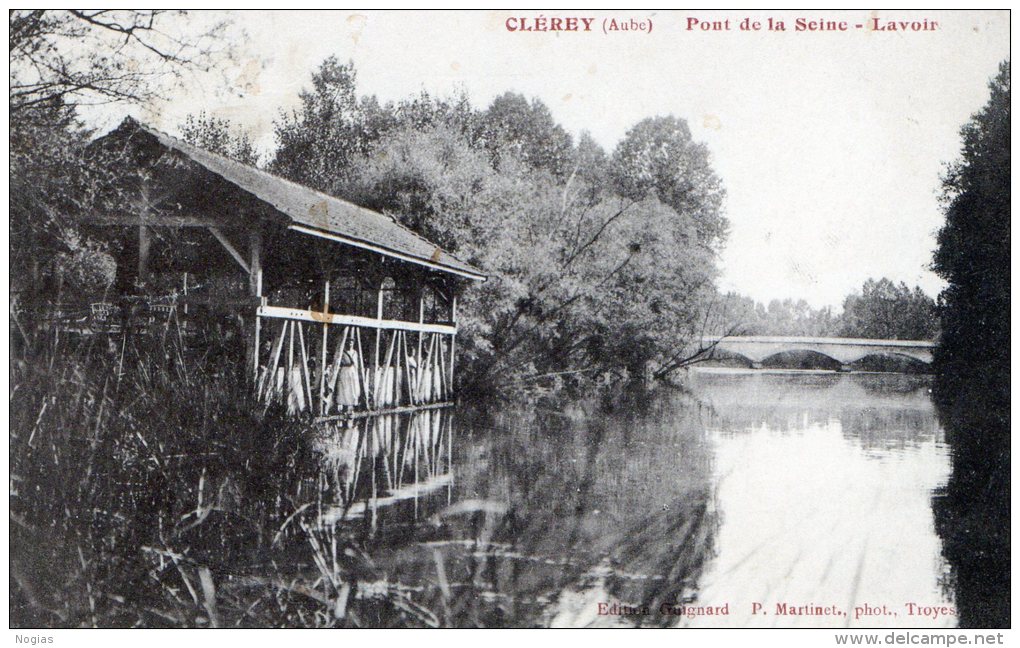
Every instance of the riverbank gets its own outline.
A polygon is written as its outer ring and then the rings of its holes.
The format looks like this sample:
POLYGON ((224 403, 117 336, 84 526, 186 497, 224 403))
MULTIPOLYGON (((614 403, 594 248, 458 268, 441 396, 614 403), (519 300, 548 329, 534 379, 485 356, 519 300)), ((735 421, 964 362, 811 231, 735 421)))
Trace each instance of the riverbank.
MULTIPOLYGON (((930 492, 944 483, 949 464, 923 376, 789 372, 688 371, 684 389, 636 390, 603 398, 541 397, 514 403, 463 403, 458 408, 337 423, 311 430, 274 412, 254 412, 241 383, 194 366, 137 359, 128 348, 99 351, 86 347, 54 356, 51 363, 27 357, 12 367, 13 396, 20 403, 12 424, 12 626, 281 627, 455 627, 602 625, 599 603, 660 610, 713 606, 730 612, 713 618, 655 614, 615 617, 614 624, 759 626, 751 603, 800 605, 832 595, 852 614, 853 604, 910 595, 916 603, 947 603, 937 586, 938 542, 931 525, 930 492), (893 527, 910 536, 910 555, 896 553, 906 544, 882 534, 893 527), (883 590, 878 574, 894 573, 902 591, 883 590)), ((833 625, 834 619, 769 617, 778 624, 833 625)))

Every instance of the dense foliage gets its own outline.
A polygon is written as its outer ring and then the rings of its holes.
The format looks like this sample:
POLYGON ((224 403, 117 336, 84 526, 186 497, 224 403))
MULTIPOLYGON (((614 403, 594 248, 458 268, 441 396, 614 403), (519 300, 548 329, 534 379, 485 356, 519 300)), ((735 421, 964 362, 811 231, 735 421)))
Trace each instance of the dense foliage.
POLYGON ((882 339, 933 340, 938 337, 938 324, 935 301, 918 287, 910 288, 903 282, 897 285, 887 278, 878 280, 868 279, 859 292, 850 293, 844 300, 841 312, 835 314, 830 307, 813 308, 806 301, 789 299, 771 301, 766 305, 734 293, 728 294, 721 299, 717 314, 713 318, 713 332, 720 334, 799 336, 818 337, 849 337, 882 339))
POLYGON ((943 494, 935 501, 936 519, 946 555, 956 569, 963 627, 1009 627, 1010 621, 1010 185, 1010 63, 1006 61, 990 84, 990 97, 986 105, 962 129, 963 150, 960 159, 950 167, 943 180, 946 221, 939 234, 933 268, 949 283, 941 297, 940 319, 943 333, 935 357, 935 397, 953 451, 953 474, 943 494))
POLYGON ((987 105, 962 129, 963 149, 961 160, 951 166, 944 180, 944 199, 946 203, 946 223, 939 233, 933 268, 950 284, 942 296, 941 316, 944 335, 938 358, 939 365, 945 371, 974 366, 972 358, 982 357, 976 378, 987 381, 991 393, 1008 401, 1009 350, 1010 253, 1010 68, 1006 61, 990 84, 991 96, 987 105))
POLYGON ((96 209, 104 172, 86 153, 88 134, 77 121, 72 108, 56 102, 24 109, 21 114, 27 118, 11 120, 10 145, 10 259, 12 302, 33 301, 42 293, 58 299, 62 284, 67 284, 69 290, 100 291, 112 282, 115 269, 113 258, 106 253, 102 242, 89 237, 83 230, 76 215, 96 209))
MULTIPOLYGON (((461 303, 461 374, 470 386, 528 384, 535 378, 553 376, 556 380, 613 379, 671 370, 700 336, 712 297, 717 255, 726 233, 721 183, 711 167, 706 147, 694 141, 683 119, 660 117, 644 120, 631 129, 610 155, 585 134, 575 141, 541 102, 506 92, 484 109, 473 107, 467 97, 437 98, 423 92, 396 103, 382 105, 373 97, 358 96, 354 67, 331 58, 318 67, 296 110, 281 116, 276 124, 277 147, 267 167, 279 175, 383 212, 490 274, 489 281, 466 292, 461 303)), ((190 121, 183 130, 188 140, 237 157, 245 148, 243 135, 202 117, 190 121)))
POLYGON ((896 284, 885 278, 878 281, 870 280, 866 281, 860 294, 852 294, 844 301, 840 326, 841 334, 848 337, 887 339, 933 340, 937 335, 936 303, 918 287, 911 289, 904 283, 896 284))
POLYGON ((184 71, 205 69, 220 57, 229 55, 229 47, 216 37, 225 29, 223 23, 210 24, 196 31, 174 17, 183 12, 155 10, 13 10, 9 12, 10 113, 10 267, 13 310, 42 301, 59 301, 62 293, 102 294, 113 280, 116 268, 105 241, 83 223, 88 216, 103 212, 110 203, 115 163, 86 148, 93 134, 80 123, 79 108, 113 102, 144 102, 158 97, 181 79, 184 71))

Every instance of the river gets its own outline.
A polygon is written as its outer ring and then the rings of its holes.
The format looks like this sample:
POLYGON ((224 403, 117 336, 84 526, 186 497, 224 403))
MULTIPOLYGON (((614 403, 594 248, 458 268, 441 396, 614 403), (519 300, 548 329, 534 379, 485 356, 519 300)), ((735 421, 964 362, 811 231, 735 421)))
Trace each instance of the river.
POLYGON ((477 626, 952 627, 956 625, 952 580, 933 521, 932 497, 949 479, 951 458, 930 399, 930 377, 919 375, 702 369, 691 372, 688 391, 666 390, 609 407, 502 406, 488 410, 447 410, 361 421, 322 433, 317 443, 328 484, 318 521, 324 528, 341 528, 369 551, 374 569, 406 597, 420 623, 477 626))

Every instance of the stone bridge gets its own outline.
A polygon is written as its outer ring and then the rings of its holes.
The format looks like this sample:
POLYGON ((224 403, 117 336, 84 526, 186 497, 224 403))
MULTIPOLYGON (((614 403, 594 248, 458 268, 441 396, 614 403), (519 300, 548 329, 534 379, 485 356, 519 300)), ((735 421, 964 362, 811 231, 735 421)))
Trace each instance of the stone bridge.
POLYGON ((877 355, 906 357, 927 364, 932 362, 935 343, 930 341, 872 339, 856 338, 784 337, 757 336, 707 336, 702 339, 704 347, 739 355, 751 360, 752 368, 761 368, 761 363, 769 357, 783 352, 810 351, 826 356, 840 363, 843 370, 849 370, 850 364, 867 356, 877 355))

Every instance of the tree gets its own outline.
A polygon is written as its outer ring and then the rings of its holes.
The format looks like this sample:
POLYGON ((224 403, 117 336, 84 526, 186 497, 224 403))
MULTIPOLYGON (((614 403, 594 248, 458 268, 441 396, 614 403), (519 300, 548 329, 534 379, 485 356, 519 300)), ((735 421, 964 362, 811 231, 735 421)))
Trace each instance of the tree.
POLYGON ((445 125, 468 135, 474 130, 478 117, 470 103, 469 96, 464 92, 450 98, 435 97, 423 90, 418 94, 400 101, 393 110, 394 117, 399 127, 422 131, 441 125, 445 125))
POLYGON ((181 127, 182 138, 187 142, 204 149, 230 158, 247 165, 256 166, 258 162, 258 154, 248 134, 238 130, 226 119, 207 115, 203 111, 196 115, 188 115, 185 122, 181 127))
POLYGON ((56 106, 38 105, 20 111, 19 118, 11 121, 10 142, 10 261, 12 300, 22 306, 33 304, 43 295, 50 301, 58 301, 63 293, 100 292, 113 281, 113 258, 105 252, 105 245, 82 230, 76 215, 102 208, 102 188, 108 178, 110 166, 86 151, 89 134, 77 121, 73 108, 56 101, 56 106))
POLYGON ((935 353, 935 401, 952 450, 953 471, 942 496, 934 502, 936 526, 943 539, 943 552, 956 570, 957 602, 962 627, 1007 627, 1010 622, 1010 485, 1011 481, 1010 378, 1010 63, 1005 61, 989 84, 990 98, 984 107, 962 129, 963 149, 960 159, 950 166, 942 181, 946 221, 939 233, 933 268, 948 284, 940 297, 941 338, 935 353))
POLYGON ((523 95, 507 92, 493 100, 489 107, 479 115, 474 132, 475 144, 487 150, 492 157, 494 165, 498 166, 502 158, 510 156, 534 169, 545 170, 560 178, 569 173, 573 146, 571 137, 564 128, 555 122, 547 106, 536 98, 529 102, 523 95))
POLYGON ((947 219, 939 234, 933 269, 949 283, 942 295, 941 315, 943 336, 937 355, 938 366, 945 370, 971 366, 975 357, 984 357, 982 372, 1008 402, 1008 374, 1010 278, 1010 66, 1008 61, 1000 65, 999 73, 989 84, 991 97, 985 107, 962 129, 963 147, 961 159, 950 167, 943 180, 943 198, 947 219))
POLYGON ((421 129, 408 126, 388 132, 365 156, 352 159, 352 177, 344 193, 362 204, 393 214, 399 221, 481 267, 490 275, 489 281, 466 292, 461 303, 463 376, 479 384, 503 384, 548 374, 625 375, 644 371, 646 367, 673 370, 678 351, 701 324, 702 308, 715 274, 714 258, 696 244, 693 230, 680 237, 677 213, 653 197, 637 202, 610 193, 586 180, 599 170, 582 166, 587 158, 599 164, 604 159, 594 153, 574 159, 575 171, 564 181, 547 170, 534 168, 506 149, 497 163, 456 126, 440 123, 421 129))
POLYGON ((870 279, 864 283, 861 293, 850 295, 844 300, 840 336, 885 339, 932 340, 937 334, 936 302, 917 287, 912 290, 903 282, 898 285, 885 277, 877 281, 870 279))
POLYGON ((60 300, 55 288, 66 294, 90 294, 104 290, 116 271, 102 237, 81 222, 81 216, 103 210, 115 200, 112 175, 119 166, 106 152, 91 151, 86 147, 92 134, 77 120, 79 107, 112 102, 143 102, 159 97, 163 81, 179 76, 185 70, 206 67, 230 49, 216 49, 216 39, 226 25, 219 23, 197 31, 180 18, 183 12, 111 10, 15 10, 10 12, 10 197, 12 290, 20 303, 60 300))
POLYGON ((184 69, 207 69, 217 54, 226 53, 214 49, 226 23, 215 23, 199 34, 186 33, 179 18, 185 12, 157 10, 13 10, 9 12, 10 106, 12 113, 56 102, 68 106, 127 101, 141 103, 160 96, 160 81, 179 76, 184 69))
POLYGON ((729 227, 722 208, 725 195, 721 182, 711 166, 707 146, 693 141, 689 127, 684 120, 670 116, 645 119, 628 131, 613 153, 610 171, 615 190, 621 195, 638 201, 652 194, 683 217, 694 222, 698 241, 711 250, 717 250, 724 241, 729 227))
POLYGON ((274 124, 278 147, 270 168, 273 172, 310 187, 329 193, 337 194, 351 171, 350 160, 357 155, 364 155, 374 141, 395 124, 392 112, 381 108, 372 96, 359 100, 356 92, 357 78, 353 63, 341 64, 336 57, 328 57, 312 76, 312 88, 300 93, 301 106, 288 115, 284 115, 274 124))

